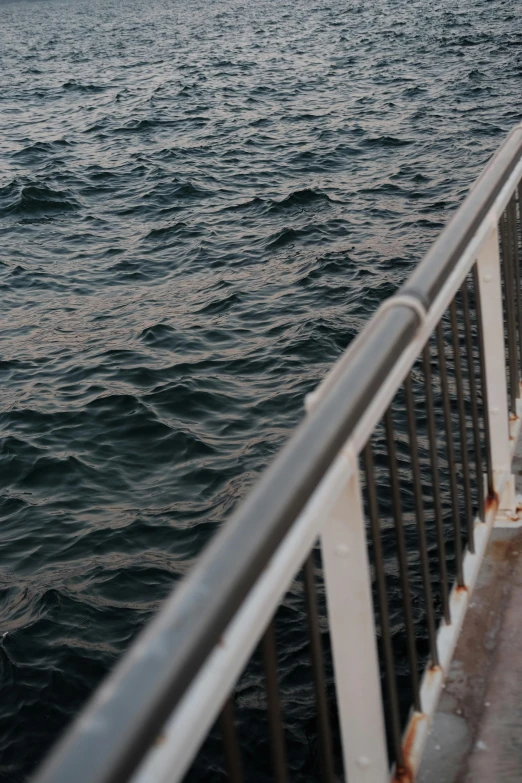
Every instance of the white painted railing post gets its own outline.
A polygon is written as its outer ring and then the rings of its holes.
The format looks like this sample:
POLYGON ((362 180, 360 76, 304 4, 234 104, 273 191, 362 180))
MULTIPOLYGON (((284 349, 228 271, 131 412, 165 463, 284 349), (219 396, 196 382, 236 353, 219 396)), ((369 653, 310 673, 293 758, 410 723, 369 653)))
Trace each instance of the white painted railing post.
POLYGON ((322 553, 331 641, 332 646, 345 774, 349 783, 384 783, 389 777, 373 608, 370 575, 358 465, 355 457, 347 454, 347 472, 350 476, 323 528, 321 536, 322 553))
POLYGON ((489 427, 492 463, 496 491, 499 492, 499 478, 503 475, 506 479, 501 497, 499 497, 499 510, 514 511, 515 505, 514 477, 511 473, 511 463, 507 391, 504 326, 500 266, 499 241, 498 225, 495 224, 477 256, 477 267, 479 283, 479 291, 482 314, 485 371, 488 401, 487 426, 489 427))

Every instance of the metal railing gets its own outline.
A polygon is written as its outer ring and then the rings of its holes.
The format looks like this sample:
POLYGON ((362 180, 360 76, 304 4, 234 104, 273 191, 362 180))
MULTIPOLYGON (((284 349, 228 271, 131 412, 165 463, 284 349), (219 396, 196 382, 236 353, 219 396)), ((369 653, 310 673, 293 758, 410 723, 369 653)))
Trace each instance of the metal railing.
POLYGON ((511 461, 519 426, 522 313, 519 264, 522 191, 522 129, 519 125, 507 138, 434 246, 397 294, 386 301, 307 401, 307 417, 246 500, 214 538, 197 563, 98 691, 36 775, 37 783, 174 783, 189 773, 202 745, 209 736, 213 779, 289 781, 290 744, 284 713, 293 705, 278 674, 278 611, 293 612, 308 675, 313 681, 318 777, 325 782, 343 778, 353 783, 413 780, 494 521, 507 523, 516 506, 511 461), (270 760, 257 753, 258 776, 247 773, 249 744, 240 741, 235 696, 241 676, 255 666, 253 681, 266 692, 260 703, 270 760), (223 762, 216 762, 218 735, 223 739, 223 762), (259 645, 262 664, 255 663, 259 645))

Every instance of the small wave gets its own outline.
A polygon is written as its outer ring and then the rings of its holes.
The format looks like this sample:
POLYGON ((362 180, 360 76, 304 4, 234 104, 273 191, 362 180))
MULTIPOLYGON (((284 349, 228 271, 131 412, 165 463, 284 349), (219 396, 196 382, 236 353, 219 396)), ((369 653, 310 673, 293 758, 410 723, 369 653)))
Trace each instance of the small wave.
POLYGON ((0 215, 15 214, 21 216, 55 214, 77 210, 80 206, 78 201, 69 190, 55 190, 43 185, 19 185, 17 181, 13 181, 0 190, 0 215))
MULTIPOLYGON (((189 181, 185 182, 176 183, 168 195, 168 201, 172 198, 181 199, 198 199, 213 194, 213 191, 212 191, 189 181)), ((158 196, 161 195, 152 191, 148 196, 158 196)))
POLYGON ((458 46, 477 46, 483 43, 483 39, 481 35, 473 36, 465 35, 459 37, 456 42, 458 46))
POLYGON ((395 184, 391 182, 381 182, 383 183, 378 183, 371 187, 361 189, 359 193, 368 194, 387 194, 406 195, 406 192, 400 186, 395 184))
POLYGON ((12 154, 12 157, 16 159, 36 159, 40 157, 51 156, 55 155, 57 151, 62 151, 63 149, 71 146, 70 142, 63 138, 52 141, 28 143, 28 145, 17 151, 12 154))
POLYGON ((119 172, 109 169, 97 166, 95 167, 91 167, 86 170, 87 176, 90 181, 98 183, 112 183, 120 178, 121 174, 119 172))
POLYGON ((242 302, 242 298, 240 294, 236 293, 233 293, 228 296, 219 300, 215 300, 201 307, 197 312, 208 314, 220 314, 226 312, 236 305, 242 302))
MULTIPOLYGON (((111 133, 142 133, 156 131, 166 128, 174 127, 178 124, 175 120, 154 118, 145 118, 138 120, 133 118, 123 126, 119 126, 111 129, 111 133)), ((203 118, 195 117, 194 120, 205 119, 203 118)))
POLYGON ((139 133, 145 131, 154 130, 158 128, 158 123, 156 120, 148 119, 143 119, 139 120, 133 119, 124 125, 113 129, 113 133, 123 132, 127 133, 131 132, 135 132, 139 133))
POLYGON ((236 67, 237 63, 235 63, 232 61, 224 59, 212 63, 213 66, 217 68, 221 68, 236 67))
POLYGON ((144 328, 140 335, 139 339, 149 346, 160 347, 167 345, 171 347, 175 333, 175 330, 167 324, 159 323, 152 326, 144 328))
POLYGON ((166 239, 172 236, 178 236, 181 234, 187 235, 188 234, 196 236, 201 233, 199 230, 195 229, 185 222, 180 221, 172 224, 151 229, 145 236, 143 239, 153 241, 166 239))
POLYGON ((165 160, 178 159, 183 157, 183 151, 177 148, 173 147, 171 148, 167 147, 151 153, 151 158, 159 160, 165 160))
POLYGON ((69 80, 62 85, 62 89, 68 91, 76 91, 82 93, 101 93, 107 89, 104 85, 88 84, 84 84, 73 79, 74 80, 69 80))
POLYGON ((310 188, 293 191, 281 199, 264 199, 259 197, 255 197, 244 202, 241 202, 225 209, 231 209, 235 211, 252 211, 256 213, 276 214, 291 210, 298 211, 304 211, 304 208, 321 204, 335 203, 338 201, 321 190, 310 188))
POLYGON ((307 245, 322 244, 333 237, 344 238, 347 233, 347 224, 345 220, 341 218, 332 218, 323 222, 315 222, 300 226, 297 228, 287 226, 268 237, 266 247, 269 249, 276 249, 297 244, 301 247, 307 245))
POLYGON ((81 132, 84 134, 98 133, 101 136, 110 136, 107 118, 97 121, 92 124, 86 124, 81 132))
POLYGON ((280 201, 272 202, 274 208, 300 207, 320 202, 333 202, 335 200, 329 196, 323 191, 310 188, 306 188, 301 190, 297 190, 291 193, 280 201))
POLYGON ((422 95, 427 92, 426 88, 419 85, 414 86, 405 88, 402 93, 403 96, 410 98, 418 97, 422 95))
POLYGON ((395 148, 411 145, 414 141, 407 139, 403 139, 389 135, 384 135, 380 136, 376 136, 365 139, 361 141, 361 144, 368 147, 395 148))
POLYGON ((360 148, 347 144, 339 144, 335 148, 319 150, 305 150, 294 155, 290 158, 289 162, 292 167, 298 167, 300 171, 307 172, 323 172, 326 170, 337 170, 347 165, 347 159, 363 154, 360 148))
POLYGON ((270 118, 262 117, 257 119, 250 122, 248 127, 257 128, 261 128, 271 126, 274 121, 270 118))
POLYGON ((352 271, 356 268, 348 250, 332 252, 318 257, 306 270, 304 275, 298 280, 298 284, 307 286, 313 284, 318 280, 325 279, 334 279, 341 280, 346 283, 348 270, 352 271))
POLYGON ((231 205, 227 205, 227 206, 223 208, 223 211, 251 211, 251 210, 255 212, 260 211, 260 212, 265 210, 267 206, 267 201, 259 197, 254 197, 254 198, 231 205))
POLYGON ((267 244, 267 248, 274 249, 280 248, 296 242, 299 236, 299 232, 292 228, 284 228, 271 237, 267 244))

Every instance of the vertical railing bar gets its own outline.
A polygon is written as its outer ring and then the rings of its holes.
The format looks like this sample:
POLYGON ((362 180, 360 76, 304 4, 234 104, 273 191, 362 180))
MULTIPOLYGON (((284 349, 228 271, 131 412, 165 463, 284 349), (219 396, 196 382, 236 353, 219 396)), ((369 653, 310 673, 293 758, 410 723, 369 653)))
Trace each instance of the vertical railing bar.
POLYGON ((504 272, 504 290, 506 306, 506 320, 508 343, 509 385, 509 396, 511 409, 511 413, 516 414, 516 403, 518 388, 517 348, 516 344, 514 307, 513 296, 513 280, 511 260, 510 233, 508 229, 508 220, 507 213, 504 213, 500 220, 502 257, 504 272))
POLYGON ((512 461, 509 428, 510 416, 507 383, 507 374, 505 306, 503 299, 503 265, 500 258, 499 224, 492 225, 488 236, 478 252, 476 262, 478 287, 483 323, 488 329, 484 331, 482 344, 488 401, 487 414, 487 424, 489 431, 494 484, 494 491, 489 498, 489 503, 497 501, 499 510, 513 513, 516 507, 515 494, 515 478, 511 470, 512 461))
POLYGON ((433 495, 435 514, 435 521, 440 573, 443 615, 446 623, 450 625, 451 621, 449 598, 449 592, 446 559, 439 473, 433 391, 432 387, 431 356, 429 340, 423 350, 423 366, 425 381, 426 409, 427 413, 428 428, 433 495))
POLYGON ((484 433, 484 442, 486 461, 487 492, 488 498, 492 498, 495 492, 491 445, 488 395, 486 379, 484 335, 481 298, 480 294, 477 262, 472 266, 472 273, 474 297, 476 312, 479 364, 480 381, 483 413, 484 433))
POLYGON ((309 635, 311 651, 311 659, 314 682, 318 733, 321 763, 323 772, 322 779, 327 783, 334 783, 335 777, 331 732, 326 691, 326 685, 324 671, 324 660, 319 625, 319 618, 313 556, 313 549, 304 563, 304 581, 309 635))
MULTIPOLYGON (((512 231, 513 255, 513 268, 515 284, 515 294, 516 300, 518 336, 519 362, 518 367, 522 369, 522 298, 521 283, 517 220, 517 214, 516 191, 513 195, 509 205, 512 217, 511 221, 512 231)), ((518 388, 517 386, 517 397, 518 395, 518 388)))
POLYGON ((268 707, 268 715, 274 778, 277 783, 287 783, 288 779, 286 760, 286 750, 278 681, 276 641, 273 620, 268 626, 262 638, 262 651, 268 707))
POLYGON ((408 572, 407 553, 404 532, 400 488, 395 445, 393 419, 391 407, 387 408, 385 415, 385 427, 390 479, 392 506, 394 521, 401 588, 403 598, 405 626, 407 645, 408 662, 413 695, 413 706, 415 711, 421 712, 418 666, 409 577, 408 572))
POLYGON ((405 388, 411 467, 413 483, 415 513, 419 545, 419 551, 421 566, 421 572, 425 597, 425 606, 431 657, 432 664, 436 666, 439 664, 435 622, 430 577, 422 495, 421 475, 418 454, 417 432, 411 370, 406 377, 404 386, 405 388))
POLYGON ((477 394, 475 371, 475 362, 473 352, 473 348, 468 291, 468 280, 466 277, 461 287, 461 291, 464 322, 464 328, 468 369, 468 376, 470 395, 475 458, 478 505, 478 516, 481 521, 485 522, 484 494, 480 432, 480 427, 477 394))
POLYGON ((371 443, 369 440, 363 450, 363 460, 366 478, 369 516, 373 547, 375 566, 375 571, 379 608, 384 659, 385 676, 390 707, 391 734, 396 763, 397 767, 404 767, 404 758, 402 745, 399 706, 392 645, 389 623, 388 601, 382 549, 381 534, 378 513, 372 449, 371 443))
POLYGON ((445 424, 451 498, 454 529, 454 537, 457 580, 458 586, 464 586, 464 582, 462 562, 462 545, 457 486, 455 469, 456 465, 449 393, 448 384, 443 329, 441 320, 436 329, 436 334, 443 399, 443 405, 445 424))
MULTIPOLYGON (((522 248, 522 181, 519 183, 517 191, 518 195, 518 228, 516 218, 516 202, 515 205, 515 231, 516 263, 517 285, 517 291, 519 295, 518 303, 519 307, 518 316, 520 360, 520 367, 522 375, 522 301, 521 280, 520 261, 519 248, 522 248)), ((515 203, 516 200, 514 195, 515 203)))
POLYGON ((320 540, 331 647, 344 774, 349 783, 369 783, 369 779, 382 782, 389 779, 390 762, 387 748, 381 675, 377 648, 376 615, 372 593, 372 578, 369 560, 367 526, 361 488, 362 477, 356 452, 346 448, 340 457, 346 476, 346 482, 323 521, 320 540))
POLYGON ((458 329, 457 316, 456 295, 450 304, 450 314, 455 377, 461 449, 460 450, 465 515, 469 549, 471 553, 475 553, 473 515, 472 509, 467 436, 467 426, 465 409, 459 333, 458 329))
POLYGON ((233 695, 231 695, 224 704, 221 712, 219 721, 224 745, 227 770, 229 783, 243 783, 243 776, 240 751, 239 747, 235 722, 235 711, 233 699, 233 695))

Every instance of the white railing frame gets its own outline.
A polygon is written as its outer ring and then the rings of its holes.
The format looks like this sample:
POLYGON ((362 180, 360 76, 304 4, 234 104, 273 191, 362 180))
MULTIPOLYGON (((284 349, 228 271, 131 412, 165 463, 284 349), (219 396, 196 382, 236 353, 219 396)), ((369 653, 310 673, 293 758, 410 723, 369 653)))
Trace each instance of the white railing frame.
POLYGON ((324 525, 321 536, 321 547, 335 676, 345 775, 348 781, 386 781, 389 771, 373 609, 364 516, 357 456, 354 451, 349 456, 351 467, 350 477, 324 525))
MULTIPOLYGON (((498 222, 522 175, 520 160, 427 313, 412 297, 394 297, 382 306, 407 305, 416 311, 422 324, 366 410, 353 433, 230 624, 219 645, 209 657, 164 728, 163 734, 133 777, 133 783, 175 783, 182 778, 256 646, 266 626, 317 538, 321 541, 345 769, 349 783, 386 783, 394 773, 388 769, 374 621, 357 457, 475 261, 478 265, 479 291, 483 317, 486 380, 489 405, 488 419, 496 490, 501 508, 511 511, 515 499, 511 463, 521 419, 508 423, 506 380, 498 234, 498 222)), ((487 510, 485 524, 475 520, 475 555, 466 550, 463 562, 465 588, 454 587, 450 596, 451 624, 442 623, 436 636, 441 666, 425 672, 421 685, 421 712, 412 715, 405 733, 408 769, 413 777, 419 766, 431 722, 462 624, 498 508, 494 505, 487 510)), ((307 401, 307 408, 314 406, 350 359, 349 348, 307 401)))
POLYGON ((511 473, 511 463, 509 421, 504 340, 504 328, 499 250, 499 234, 497 221, 492 228, 477 257, 477 266, 483 325, 484 357, 485 371, 488 394, 488 410, 492 465, 494 474, 495 490, 499 498, 499 510, 514 511, 515 505, 514 477, 511 473), (499 491, 498 481, 507 474, 503 490, 499 491))

